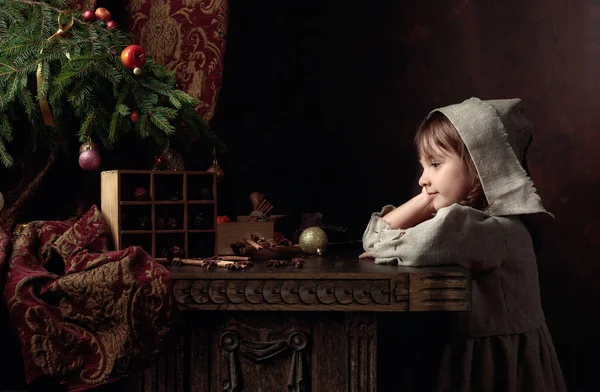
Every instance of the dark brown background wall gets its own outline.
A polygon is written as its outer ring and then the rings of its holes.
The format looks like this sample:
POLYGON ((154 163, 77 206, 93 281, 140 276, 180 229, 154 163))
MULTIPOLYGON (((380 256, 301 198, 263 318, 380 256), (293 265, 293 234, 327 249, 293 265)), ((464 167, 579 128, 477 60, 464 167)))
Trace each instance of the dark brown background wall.
POLYGON ((417 168, 410 141, 416 127, 429 110, 474 96, 482 98, 522 97, 535 130, 535 139, 530 151, 530 171, 547 208, 556 215, 556 223, 549 228, 539 262, 544 307, 571 390, 597 390, 592 378, 598 363, 600 323, 591 319, 598 306, 600 265, 597 257, 600 241, 600 208, 597 200, 600 128, 600 3, 592 1, 535 0, 471 1, 414 0, 387 2, 306 2, 294 1, 230 2, 231 17, 223 87, 213 125, 223 136, 231 151, 222 161, 228 176, 221 186, 223 214, 247 213, 249 192, 262 191, 282 213, 322 212, 328 223, 349 225, 353 238, 359 238, 370 213, 386 203, 400 203, 412 193, 417 168))

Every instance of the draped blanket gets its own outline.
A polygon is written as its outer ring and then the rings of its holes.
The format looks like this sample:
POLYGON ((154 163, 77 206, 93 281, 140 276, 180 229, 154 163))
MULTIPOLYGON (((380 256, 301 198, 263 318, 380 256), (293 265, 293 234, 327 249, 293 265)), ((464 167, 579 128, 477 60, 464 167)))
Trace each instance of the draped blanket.
POLYGON ((51 376, 73 391, 85 390, 141 370, 152 362, 164 344, 171 326, 170 274, 163 266, 156 262, 141 247, 133 246, 120 251, 109 250, 111 242, 108 227, 97 207, 93 206, 78 222, 39 221, 31 222, 14 238, 0 225, 0 279, 11 323, 19 337, 27 381, 31 382, 41 376, 51 376))

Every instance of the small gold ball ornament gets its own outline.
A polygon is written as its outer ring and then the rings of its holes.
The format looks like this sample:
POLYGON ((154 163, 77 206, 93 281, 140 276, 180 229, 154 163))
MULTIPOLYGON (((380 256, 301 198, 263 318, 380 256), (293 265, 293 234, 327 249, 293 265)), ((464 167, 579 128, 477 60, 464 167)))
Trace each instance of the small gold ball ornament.
POLYGON ((214 146, 212 150, 213 158, 213 164, 206 170, 209 172, 215 173, 216 178, 217 182, 219 182, 223 179, 225 174, 224 171, 219 165, 216 154, 216 149, 214 146))
POLYGON ((133 69, 133 71, 134 75, 139 76, 141 75, 142 71, 142 69, 137 67, 133 69))
POLYGON ((322 255, 324 252, 328 244, 328 239, 327 235, 324 230, 318 227, 309 227, 302 232, 299 239, 299 245, 303 252, 310 254, 315 254, 322 255))

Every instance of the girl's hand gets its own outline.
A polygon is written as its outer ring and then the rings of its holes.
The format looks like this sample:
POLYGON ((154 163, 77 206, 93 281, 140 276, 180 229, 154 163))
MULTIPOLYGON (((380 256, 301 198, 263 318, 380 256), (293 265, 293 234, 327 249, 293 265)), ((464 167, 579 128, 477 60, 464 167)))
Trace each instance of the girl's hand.
POLYGON ((359 255, 359 259, 365 259, 370 258, 374 259, 375 258, 374 251, 371 250, 363 253, 359 255))
POLYGON ((422 209, 424 211, 429 215, 433 215, 436 211, 433 202, 435 195, 429 195, 427 192, 425 187, 422 187, 422 190, 420 194, 415 197, 419 202, 418 208, 422 209))
POLYGON ((408 229, 422 222, 431 218, 435 212, 433 204, 434 195, 429 195, 424 187, 422 191, 411 199, 386 215, 382 218, 389 224, 391 229, 408 229))

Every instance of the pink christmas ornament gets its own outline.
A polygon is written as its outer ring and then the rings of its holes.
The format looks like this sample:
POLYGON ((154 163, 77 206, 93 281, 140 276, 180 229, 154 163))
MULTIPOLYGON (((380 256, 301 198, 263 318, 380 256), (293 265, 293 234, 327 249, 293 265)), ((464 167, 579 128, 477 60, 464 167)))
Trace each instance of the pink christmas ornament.
POLYGON ((85 143, 80 147, 79 164, 82 169, 88 171, 94 171, 98 169, 101 162, 101 158, 97 150, 96 144, 90 141, 85 143))

